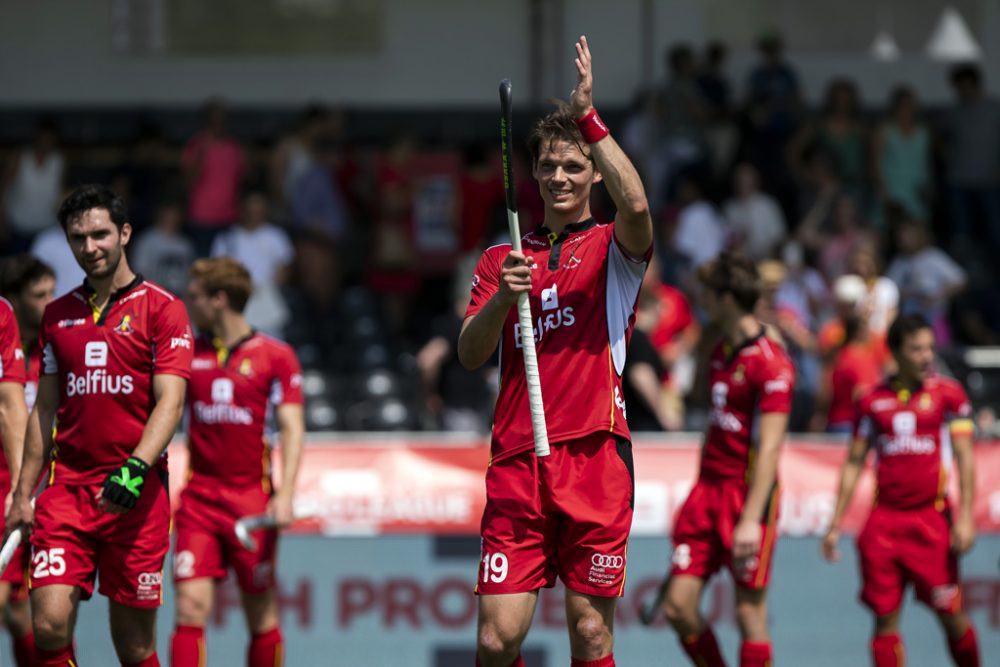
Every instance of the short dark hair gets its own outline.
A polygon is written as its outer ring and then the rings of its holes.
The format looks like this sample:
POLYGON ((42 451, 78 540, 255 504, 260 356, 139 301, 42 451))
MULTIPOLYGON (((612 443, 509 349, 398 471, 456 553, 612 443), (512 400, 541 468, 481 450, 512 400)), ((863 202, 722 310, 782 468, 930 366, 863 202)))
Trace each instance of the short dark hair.
POLYGON ((723 252, 716 258, 703 263, 697 270, 697 277, 702 284, 720 294, 731 293, 738 306, 746 313, 752 313, 761 294, 761 282, 757 267, 750 258, 739 253, 723 252))
POLYGON ((537 120, 533 126, 527 141, 527 147, 532 160, 532 165, 536 164, 543 146, 550 144, 554 141, 563 141, 575 144, 589 160, 594 161, 577 125, 569 105, 560 101, 555 110, 537 120))
POLYGON ((86 184, 78 187, 70 193, 62 203, 58 212, 58 219, 64 231, 67 231, 68 225, 88 210, 96 208, 102 208, 108 211, 112 221, 120 231, 127 221, 127 210, 124 200, 106 186, 94 184, 86 184))
POLYGON ((55 278, 54 270, 47 264, 29 253, 23 253, 7 258, 0 267, 0 295, 6 298, 18 297, 28 286, 41 279, 47 277, 55 278))
POLYGON ((893 322, 889 328, 887 335, 887 343, 890 351, 897 352, 901 349, 906 338, 923 329, 932 329, 930 322, 926 317, 918 313, 899 315, 893 322))
POLYGON ((239 261, 229 257, 199 258, 193 263, 190 273, 191 278, 200 282, 204 290, 211 296, 221 292, 225 293, 228 298, 230 308, 242 314, 253 291, 253 285, 250 273, 239 261))
POLYGON ((980 85, 982 81, 982 72, 977 64, 970 62, 958 63, 950 69, 949 76, 952 85, 958 85, 959 83, 968 82, 976 85, 980 85))

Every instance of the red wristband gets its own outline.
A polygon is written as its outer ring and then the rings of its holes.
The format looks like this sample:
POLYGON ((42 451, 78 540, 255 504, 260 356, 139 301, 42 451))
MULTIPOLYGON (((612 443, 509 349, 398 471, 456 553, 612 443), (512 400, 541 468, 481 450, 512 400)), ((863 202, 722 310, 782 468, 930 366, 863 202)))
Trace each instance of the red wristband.
POLYGON ((596 143, 610 134, 610 131, 598 115, 596 109, 592 108, 585 116, 576 120, 576 124, 582 135, 586 143, 591 144, 596 143))

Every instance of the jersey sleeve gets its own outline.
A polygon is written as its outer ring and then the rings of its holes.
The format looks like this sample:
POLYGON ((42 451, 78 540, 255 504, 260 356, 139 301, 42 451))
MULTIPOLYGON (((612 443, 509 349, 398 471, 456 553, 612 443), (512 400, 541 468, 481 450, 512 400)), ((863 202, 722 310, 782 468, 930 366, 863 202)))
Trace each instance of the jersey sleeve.
POLYGON ((283 346, 278 351, 273 361, 273 373, 270 400, 273 405, 295 404, 300 406, 304 402, 302 390, 302 374, 299 362, 293 350, 289 347, 283 346))
POLYGON ((5 302, 0 301, 0 382, 12 382, 22 384, 26 383, 26 370, 23 350, 18 326, 11 307, 5 302))
POLYGON ((194 343, 187 313, 183 303, 177 298, 165 303, 153 317, 154 326, 154 374, 176 375, 186 379, 190 378, 194 343))
POLYGON ((758 405, 761 413, 790 413, 794 386, 794 370, 790 359, 784 354, 773 353, 772 358, 762 360, 759 370, 757 380, 760 398, 758 405))
POLYGON ((974 411, 965 391, 958 382, 948 383, 945 398, 946 420, 948 420, 949 430, 952 435, 971 435, 976 431, 972 417, 974 411))
POLYGON ((466 318, 476 315, 497 292, 499 287, 502 256, 499 248, 490 248, 482 254, 474 272, 472 280, 470 302, 465 314, 466 318))

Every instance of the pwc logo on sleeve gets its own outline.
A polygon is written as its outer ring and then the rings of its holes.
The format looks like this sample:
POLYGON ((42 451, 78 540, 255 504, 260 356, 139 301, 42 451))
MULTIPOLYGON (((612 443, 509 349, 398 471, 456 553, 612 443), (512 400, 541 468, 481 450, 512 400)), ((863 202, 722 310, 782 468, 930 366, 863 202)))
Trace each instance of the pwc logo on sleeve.
POLYGON ((121 375, 109 373, 106 369, 109 359, 109 349, 106 341, 90 341, 85 346, 83 358, 86 372, 80 375, 70 371, 67 376, 66 385, 66 396, 71 397, 93 395, 104 395, 131 394, 134 390, 134 377, 128 374, 121 375))

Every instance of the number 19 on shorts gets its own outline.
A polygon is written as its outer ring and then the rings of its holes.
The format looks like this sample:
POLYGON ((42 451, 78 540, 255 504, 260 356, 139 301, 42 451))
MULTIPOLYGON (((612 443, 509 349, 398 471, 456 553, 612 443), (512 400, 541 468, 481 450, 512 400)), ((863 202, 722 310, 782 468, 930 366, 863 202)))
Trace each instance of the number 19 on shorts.
POLYGON ((482 560, 482 579, 483 583, 501 583, 507 578, 508 572, 508 560, 505 554, 497 552, 492 554, 488 553, 484 553, 482 560))

